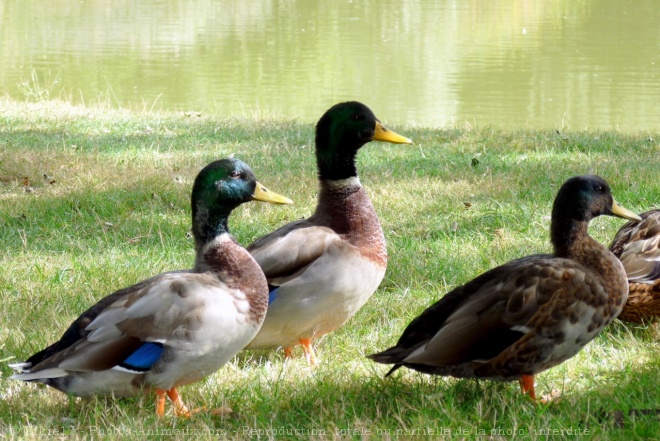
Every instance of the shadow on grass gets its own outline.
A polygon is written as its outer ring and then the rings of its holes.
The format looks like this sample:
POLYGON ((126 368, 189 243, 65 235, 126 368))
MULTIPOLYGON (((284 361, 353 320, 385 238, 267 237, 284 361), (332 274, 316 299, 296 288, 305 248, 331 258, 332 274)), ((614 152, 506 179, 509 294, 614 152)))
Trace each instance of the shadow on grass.
MULTIPOLYGON (((285 369, 277 380, 251 374, 246 381, 224 380, 222 373, 194 386, 182 388, 182 394, 190 406, 206 404, 210 407, 229 405, 235 410, 231 416, 215 417, 203 412, 188 420, 171 417, 155 420, 152 395, 130 399, 97 398, 67 402, 63 395, 47 404, 39 403, 31 414, 29 400, 38 400, 43 391, 36 392, 34 397, 17 397, 6 399, 0 407, 19 409, 22 421, 30 421, 35 425, 75 422, 79 431, 110 424, 139 424, 160 427, 216 427, 235 437, 251 435, 269 439, 269 434, 289 435, 296 438, 334 439, 359 439, 366 434, 409 438, 425 435, 422 439, 436 439, 440 436, 462 436, 469 439, 481 436, 501 436, 509 440, 512 434, 533 439, 547 439, 548 430, 572 432, 569 438, 578 439, 580 434, 611 439, 637 439, 654 436, 660 428, 656 388, 659 366, 657 362, 629 371, 607 371, 607 380, 587 390, 569 390, 552 403, 536 405, 520 393, 517 383, 507 383, 434 377, 402 370, 390 378, 382 378, 383 371, 365 362, 354 370, 342 365, 308 368, 295 361, 288 367, 281 366, 278 356, 271 357, 272 369, 285 369), (48 415, 48 422, 41 421, 42 415, 48 415)), ((254 353, 242 353, 238 363, 239 370, 259 370, 262 366, 254 362, 254 353)))

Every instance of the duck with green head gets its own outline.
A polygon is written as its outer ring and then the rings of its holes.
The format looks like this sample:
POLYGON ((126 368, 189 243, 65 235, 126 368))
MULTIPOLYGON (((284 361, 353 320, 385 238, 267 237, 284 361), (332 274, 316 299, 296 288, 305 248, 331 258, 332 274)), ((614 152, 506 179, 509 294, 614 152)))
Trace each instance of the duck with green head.
POLYGON ((311 341, 342 326, 359 310, 376 290, 384 276, 387 263, 387 253, 384 235, 370 199, 359 180, 355 161, 358 150, 367 143, 373 141, 408 144, 412 141, 387 129, 364 104, 356 102, 344 102, 331 107, 320 119, 316 127, 316 155, 320 190, 316 210, 311 217, 290 223, 252 243, 247 248, 265 272, 271 290, 267 315, 263 327, 247 348, 251 349, 284 347, 286 356, 290 355, 292 346, 302 344, 309 364, 317 363, 311 341))
POLYGON ((403 366, 425 373, 463 378, 478 378, 507 381, 519 380, 524 392, 535 398, 534 375, 558 364, 575 355, 620 313, 629 295, 625 272, 619 260, 604 246, 588 235, 588 224, 594 218, 604 214, 639 221, 640 217, 616 204, 606 181, 599 177, 588 175, 571 178, 559 190, 552 210, 551 239, 555 253, 523 257, 492 269, 448 293, 409 324, 395 346, 368 357, 379 363, 394 364, 388 375, 403 366))
POLYGON ((192 193, 192 231, 195 242, 195 263, 193 269, 163 273, 132 286, 112 293, 87 310, 71 324, 60 340, 21 363, 11 366, 18 371, 12 379, 43 383, 68 394, 79 396, 104 394, 118 397, 153 391, 157 394, 157 416, 164 415, 166 396, 172 401, 177 415, 191 415, 177 392, 178 387, 201 379, 215 372, 248 343, 257 333, 265 317, 268 299, 268 287, 264 275, 250 254, 233 239, 228 231, 227 220, 233 209, 248 201, 257 200, 279 204, 292 203, 289 199, 269 191, 257 182, 249 166, 236 159, 225 159, 211 163, 201 170, 194 183, 192 193))

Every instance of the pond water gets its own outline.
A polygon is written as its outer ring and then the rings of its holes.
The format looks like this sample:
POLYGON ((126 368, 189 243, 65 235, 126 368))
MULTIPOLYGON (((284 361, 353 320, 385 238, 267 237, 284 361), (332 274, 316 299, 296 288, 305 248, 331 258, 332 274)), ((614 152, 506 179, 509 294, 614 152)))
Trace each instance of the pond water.
POLYGON ((660 119, 660 6, 656 0, 621 1, 617 0, 427 0, 351 0, 329 1, 293 0, 1 0, 0 5, 0 94, 19 99, 63 98, 76 102, 92 103, 99 100, 123 107, 285 117, 315 122, 326 108, 338 101, 353 99, 365 102, 387 123, 444 127, 453 123, 477 126, 632 130, 657 129, 660 119))

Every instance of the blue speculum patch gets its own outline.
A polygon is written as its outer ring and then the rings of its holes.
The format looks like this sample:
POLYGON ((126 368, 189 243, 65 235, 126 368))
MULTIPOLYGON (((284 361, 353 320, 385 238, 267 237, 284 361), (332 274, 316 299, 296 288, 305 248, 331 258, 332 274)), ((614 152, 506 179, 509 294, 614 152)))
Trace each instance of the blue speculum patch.
POLYGON ((119 366, 133 371, 142 372, 148 371, 159 359, 164 349, 163 344, 152 342, 146 342, 141 346, 120 364, 119 366))
POLYGON ((274 287, 274 288, 270 290, 269 295, 268 303, 269 305, 274 301, 278 294, 277 292, 279 288, 280 287, 274 287))

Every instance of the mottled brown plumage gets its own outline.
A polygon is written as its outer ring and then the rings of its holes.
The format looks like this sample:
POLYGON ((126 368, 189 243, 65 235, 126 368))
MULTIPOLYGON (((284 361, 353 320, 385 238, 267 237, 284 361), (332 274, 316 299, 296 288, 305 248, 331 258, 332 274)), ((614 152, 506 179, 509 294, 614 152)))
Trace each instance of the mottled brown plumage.
POLYGON ((573 356, 619 314, 627 297, 627 284, 622 265, 610 251, 588 235, 588 222, 603 213, 633 219, 637 216, 615 204, 606 182, 597 176, 580 176, 568 180, 560 190, 553 206, 551 232, 554 254, 530 256, 515 260, 490 270, 447 294, 410 323, 394 347, 370 356, 375 361, 394 365, 388 375, 402 366, 430 374, 509 381, 520 380, 524 390, 534 397, 533 376, 573 356))
POLYGON ((629 296, 627 302, 618 318, 625 321, 638 323, 660 317, 660 209, 654 209, 641 214, 642 222, 628 222, 619 230, 610 246, 610 250, 621 260, 628 276, 629 286, 629 296))

